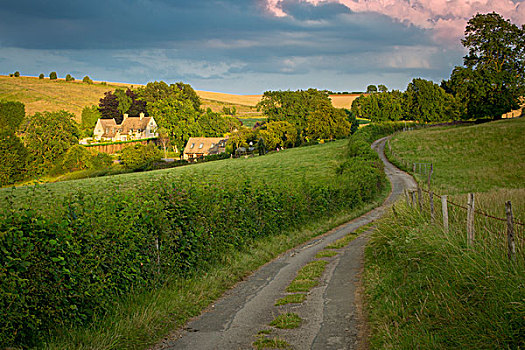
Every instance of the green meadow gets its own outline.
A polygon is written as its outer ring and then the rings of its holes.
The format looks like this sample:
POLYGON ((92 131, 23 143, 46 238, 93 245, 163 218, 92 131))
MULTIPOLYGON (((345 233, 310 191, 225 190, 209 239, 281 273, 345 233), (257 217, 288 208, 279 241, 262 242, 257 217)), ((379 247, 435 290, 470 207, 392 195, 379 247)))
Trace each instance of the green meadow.
MULTIPOLYGON (((516 232, 516 254, 509 260, 505 222, 489 218, 477 213, 475 217, 475 237, 473 245, 468 243, 466 232, 466 211, 449 204, 450 229, 448 233, 443 230, 440 197, 434 197, 437 211, 434 223, 429 214, 429 195, 423 195, 423 212, 406 204, 404 198, 395 204, 395 210, 380 221, 366 250, 365 281, 371 330, 371 349, 411 349, 415 348, 436 349, 519 349, 525 347, 525 231, 522 225, 514 225, 516 232)), ((515 220, 525 221, 525 120, 521 118, 460 127, 431 128, 398 134, 392 138, 391 145, 396 157, 389 157, 399 165, 402 159, 412 162, 430 162, 434 164, 432 188, 437 194, 449 195, 449 201, 465 206, 468 192, 475 193, 475 207, 493 216, 505 218, 505 201, 511 201, 515 220)), ((415 174, 424 189, 427 177, 415 174)))

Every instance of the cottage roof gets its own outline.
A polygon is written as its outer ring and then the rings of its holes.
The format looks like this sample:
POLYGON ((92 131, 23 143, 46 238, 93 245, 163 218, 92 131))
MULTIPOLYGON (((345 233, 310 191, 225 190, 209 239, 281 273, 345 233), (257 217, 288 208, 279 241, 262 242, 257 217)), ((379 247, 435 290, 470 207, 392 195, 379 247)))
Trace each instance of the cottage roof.
POLYGON ((191 137, 188 141, 184 150, 184 154, 214 154, 219 153, 220 148, 224 149, 226 142, 228 138, 226 137, 210 138, 212 137, 191 137))
POLYGON ((135 132, 140 129, 142 131, 145 129, 152 118, 150 117, 143 117, 142 119, 139 117, 129 117, 125 119, 119 127, 119 129, 122 129, 121 134, 126 135, 124 134, 129 134, 132 129, 135 132))

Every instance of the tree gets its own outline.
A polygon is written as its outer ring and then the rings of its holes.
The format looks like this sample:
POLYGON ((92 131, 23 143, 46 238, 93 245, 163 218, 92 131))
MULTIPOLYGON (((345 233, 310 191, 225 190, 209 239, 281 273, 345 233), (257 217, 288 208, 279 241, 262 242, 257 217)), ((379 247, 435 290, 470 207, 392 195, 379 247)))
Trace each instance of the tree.
POLYGON ((20 77, 20 73, 21 72, 17 71, 14 73, 14 77, 20 77))
POLYGON ((27 151, 20 139, 15 134, 12 130, 4 129, 0 129, 0 186, 11 184, 23 179, 26 171, 27 151))
POLYGON ((350 127, 351 127, 346 114, 343 110, 334 108, 330 105, 326 104, 321 106, 317 109, 309 114, 307 118, 307 127, 305 131, 306 134, 309 139, 320 140, 332 140, 338 138, 345 137, 350 134, 350 127))
POLYGON ((383 93, 384 92, 388 92, 388 88, 385 85, 381 84, 377 86, 379 87, 378 88, 379 92, 383 93))
POLYGON ((121 115, 122 115, 128 112, 128 111, 132 105, 132 98, 122 89, 118 88, 114 91, 114 95, 117 97, 118 103, 118 104, 117 108, 121 115))
POLYGON ((183 83, 184 82, 179 82, 174 85, 182 92, 182 94, 183 98, 191 101, 195 110, 199 110, 201 105, 201 102, 199 97, 195 91, 191 86, 191 85, 183 83))
POLYGON ((265 125, 266 129, 258 131, 264 142, 265 146, 269 149, 275 149, 278 147, 293 147, 296 143, 298 134, 296 129, 291 123, 284 121, 279 121, 275 122, 270 122, 265 125))
POLYGON ((128 88, 126 91, 126 94, 131 101, 131 105, 127 111, 127 115, 128 114, 133 117, 139 116, 142 112, 143 113, 147 116, 146 104, 145 102, 140 100, 135 92, 128 88))
POLYGON ((39 79, 44 79, 44 75, 42 72, 39 76, 39 79))
POLYGON ((121 153, 120 158, 123 166, 128 169, 137 170, 145 170, 151 167, 153 163, 157 162, 161 160, 161 154, 159 150, 155 147, 153 143, 150 143, 146 146, 141 144, 137 144, 124 148, 121 153))
POLYGON ((65 152, 61 165, 62 170, 70 171, 74 171, 86 169, 90 167, 91 158, 93 157, 92 153, 85 147, 77 144, 72 146, 65 152))
POLYGON ((85 83, 89 84, 93 84, 93 83, 92 79, 88 76, 86 75, 83 79, 82 81, 85 83))
POLYGON ((163 149, 165 160, 167 157, 167 151, 170 144, 169 132, 170 131, 165 128, 161 128, 157 129, 158 136, 157 140, 158 140, 163 149))
POLYGON ((261 100, 257 105, 257 109, 262 110, 267 117, 269 122, 276 121, 285 121, 291 124, 296 128, 298 136, 298 142, 303 141, 306 135, 305 131, 307 127, 307 116, 322 106, 331 105, 331 101, 327 92, 314 89, 309 89, 305 91, 301 90, 295 91, 266 91, 261 100))
POLYGON ((465 31, 465 37, 462 41, 463 46, 468 49, 468 53, 464 58, 464 67, 457 67, 453 70, 450 80, 442 84, 444 88, 451 92, 463 103, 466 108, 468 118, 499 118, 503 114, 512 110, 518 108, 521 96, 525 93, 525 25, 520 28, 498 14, 494 12, 486 14, 478 14, 468 21, 465 31))
POLYGON ((93 135, 94 128, 97 122, 102 116, 98 109, 96 105, 88 106, 83 108, 81 116, 81 129, 89 135, 93 135))
POLYGON ((65 111, 60 111, 56 112, 48 112, 36 113, 29 118, 25 131, 23 140, 30 155, 30 166, 29 170, 37 174, 42 174, 50 170, 54 163, 73 145, 78 143, 79 132, 77 124, 74 120, 75 116, 65 111))
POLYGON ((406 91, 406 105, 407 115, 409 119, 421 122, 431 122, 451 120, 457 120, 460 115, 460 107, 454 96, 446 93, 444 89, 430 81, 419 78, 413 80, 409 84, 406 91))
POLYGON ((148 104, 149 115, 153 117, 160 128, 166 129, 169 135, 171 143, 177 146, 178 149, 182 149, 190 137, 203 134, 197 123, 198 113, 193 107, 192 102, 186 99, 179 98, 180 90, 177 94, 169 95, 160 99, 155 102, 148 104))
POLYGON ((57 73, 55 72, 51 72, 49 75, 50 80, 56 80, 57 78, 57 73))
POLYGON ((0 101, 0 130, 4 129, 9 130, 15 133, 22 123, 25 117, 25 106, 22 102, 8 101, 0 101))
POLYGON ((376 86, 374 85, 368 85, 367 88, 366 93, 376 93, 378 90, 376 86))
POLYGON ((110 91, 104 93, 104 97, 100 99, 99 106, 99 111, 101 114, 103 119, 115 119, 118 124, 122 123, 123 117, 118 108, 119 104, 118 98, 110 91))
POLYGON ((65 80, 69 82, 71 81, 75 81, 75 78, 70 75, 72 74, 67 74, 65 78, 65 80))

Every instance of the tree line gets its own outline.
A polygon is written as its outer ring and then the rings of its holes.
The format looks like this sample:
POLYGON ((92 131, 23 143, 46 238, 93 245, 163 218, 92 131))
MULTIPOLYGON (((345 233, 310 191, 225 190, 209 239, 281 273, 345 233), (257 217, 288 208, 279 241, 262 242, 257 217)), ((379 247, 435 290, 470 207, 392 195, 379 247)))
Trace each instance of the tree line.
POLYGON ((405 92, 395 90, 389 92, 384 85, 369 85, 367 89, 368 95, 362 95, 352 103, 352 111, 359 117, 368 118, 376 122, 391 120, 413 120, 421 122, 431 122, 467 119, 498 119, 504 114, 520 107, 525 91, 525 24, 521 28, 494 12, 486 14, 478 14, 468 21, 465 31, 465 37, 460 41, 469 53, 464 58, 463 65, 454 68, 449 79, 442 81, 440 85, 420 78, 414 79, 409 83, 405 92))

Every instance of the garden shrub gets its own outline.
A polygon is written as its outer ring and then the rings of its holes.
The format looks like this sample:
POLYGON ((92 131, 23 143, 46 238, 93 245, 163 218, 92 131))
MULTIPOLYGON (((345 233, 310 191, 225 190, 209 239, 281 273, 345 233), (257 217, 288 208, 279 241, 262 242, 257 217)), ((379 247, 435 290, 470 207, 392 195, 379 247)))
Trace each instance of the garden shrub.
POLYGON ((148 145, 137 144, 124 148, 121 153, 120 158, 124 167, 128 169, 137 170, 144 170, 150 168, 155 162, 160 161, 162 156, 160 151, 155 147, 153 143, 149 143, 148 145))

